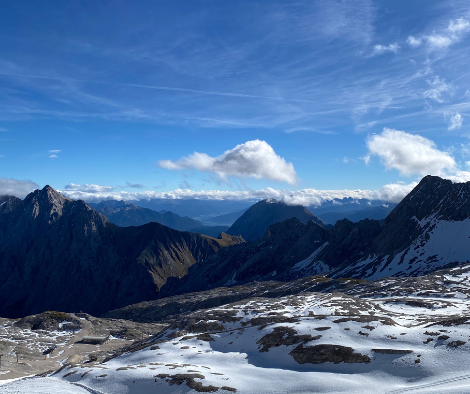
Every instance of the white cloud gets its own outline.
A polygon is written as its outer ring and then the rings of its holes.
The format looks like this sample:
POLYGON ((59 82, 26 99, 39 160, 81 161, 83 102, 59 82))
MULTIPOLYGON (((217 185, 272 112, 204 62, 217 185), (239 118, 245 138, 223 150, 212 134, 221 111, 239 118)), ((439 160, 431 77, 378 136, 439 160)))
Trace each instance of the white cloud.
POLYGON ((456 163, 453 157, 449 153, 438 150, 433 141, 421 136, 411 134, 401 131, 385 128, 381 134, 376 134, 369 137, 366 142, 369 150, 369 156, 374 155, 378 156, 387 170, 394 169, 398 170, 401 175, 409 176, 412 175, 434 175, 445 176, 454 174, 456 170, 456 163))
POLYGON ((373 51, 371 56, 374 56, 386 53, 387 52, 391 52, 396 54, 400 48, 401 47, 397 44, 399 43, 394 43, 387 46, 386 46, 379 44, 373 46, 373 51))
POLYGON ((38 184, 32 181, 28 180, 18 180, 11 178, 10 179, 4 178, 0 178, 0 195, 12 195, 20 198, 24 198, 28 194, 34 190, 39 188, 38 184))
POLYGON ((460 19, 452 20, 450 22, 447 30, 449 31, 451 35, 455 35, 456 36, 462 33, 466 33, 466 32, 470 31, 470 22, 467 20, 463 18, 458 18, 460 19))
POLYGON ((48 152, 50 153, 49 158, 58 158, 58 155, 56 155, 62 151, 63 150, 49 150, 48 152))
POLYGON ((327 190, 305 189, 292 191, 284 189, 280 190, 271 188, 243 191, 223 191, 219 190, 195 191, 188 189, 178 189, 166 192, 144 191, 135 192, 115 191, 112 186, 92 185, 75 185, 59 191, 71 199, 81 199, 90 202, 98 202, 104 200, 120 200, 131 201, 161 199, 175 199, 182 200, 189 199, 212 200, 229 200, 236 201, 247 200, 253 202, 268 198, 274 198, 291 204, 312 205, 318 205, 325 201, 346 198, 380 200, 391 202, 398 202, 412 190, 416 183, 405 184, 400 183, 386 185, 378 190, 327 190))
POLYGON ((250 177, 257 179, 264 178, 293 185, 297 183, 298 178, 292 163, 288 163, 281 157, 277 155, 272 147, 264 141, 258 140, 253 140, 239 145, 217 157, 212 157, 204 153, 195 152, 187 157, 184 157, 178 161, 164 160, 159 161, 159 166, 169 170, 194 169, 199 171, 213 173, 226 182, 230 176, 241 178, 250 177))
POLYGON ((452 94, 454 89, 453 85, 448 83, 443 79, 442 80, 437 76, 432 80, 427 81, 431 88, 423 92, 423 97, 434 100, 440 103, 444 102, 444 99, 441 97, 445 94, 452 94))
POLYGON ((92 184, 78 184, 70 183, 64 187, 63 191, 69 193, 75 193, 73 192, 82 193, 89 193, 93 194, 100 193, 106 193, 114 191, 117 188, 113 186, 108 186, 92 184))
POLYGON ((460 129, 463 123, 463 118, 461 114, 459 113, 455 113, 455 114, 451 116, 448 129, 449 131, 452 130, 460 129))
POLYGON ((466 33, 470 32, 470 23, 467 19, 459 18, 450 21, 447 28, 441 29, 437 32, 435 31, 431 34, 423 35, 419 37, 409 36, 407 40, 408 45, 414 48, 421 46, 424 42, 430 50, 443 50, 460 41, 466 33))
POLYGON ((428 46, 435 50, 444 49, 450 46, 453 42, 452 38, 448 36, 436 34, 434 34, 426 37, 428 46))
POLYGON ((470 172, 468 171, 466 171, 456 170, 454 174, 452 175, 446 176, 446 178, 451 180, 455 183, 467 182, 470 181, 470 172))
POLYGON ((422 44, 422 40, 421 38, 417 38, 413 36, 409 36, 407 40, 408 45, 409 45, 414 48, 415 48, 421 45, 422 44))

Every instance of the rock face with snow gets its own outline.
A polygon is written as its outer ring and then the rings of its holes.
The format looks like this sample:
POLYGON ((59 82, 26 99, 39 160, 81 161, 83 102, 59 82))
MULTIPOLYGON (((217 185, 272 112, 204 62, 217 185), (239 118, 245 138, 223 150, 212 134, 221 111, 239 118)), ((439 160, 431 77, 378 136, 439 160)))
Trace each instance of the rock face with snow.
POLYGON ((334 272, 334 276, 348 276, 372 278, 377 278, 385 276, 415 276, 425 274, 447 266, 462 264, 470 262, 470 182, 464 183, 456 183, 433 176, 426 176, 416 187, 386 218, 383 229, 375 239, 370 248, 364 250, 364 258, 355 261, 352 259, 347 267, 342 267, 334 272))
POLYGON ((302 223, 306 223, 312 220, 321 226, 326 227, 325 223, 314 215, 305 207, 297 205, 289 205, 283 202, 272 199, 266 199, 255 204, 251 207, 239 218, 235 222, 227 231, 227 234, 234 235, 241 235, 247 241, 255 241, 262 237, 271 225, 275 223, 282 222, 288 219, 295 218, 299 219, 302 223))
MULTIPOLYGON (((325 287, 318 293, 322 278, 310 279, 311 290, 302 286, 304 279, 286 284, 276 283, 263 295, 263 284, 244 299, 214 307, 204 308, 191 312, 184 311, 170 321, 164 331, 151 338, 137 342, 118 350, 100 364, 68 364, 51 376, 53 382, 62 381, 64 385, 77 384, 101 392, 153 393, 206 392, 252 394, 263 392, 276 393, 344 393, 365 394, 415 392, 468 393, 468 354, 470 343, 468 339, 470 291, 467 281, 470 269, 469 265, 420 278, 388 278, 369 283, 349 281, 343 292, 334 291, 339 282, 324 277, 325 287), (275 298, 270 291, 280 291, 284 286, 289 287, 290 295, 280 294, 275 298)), ((186 297, 199 297, 195 294, 186 297)))
POLYGON ((260 240, 227 248, 189 270, 189 275, 180 280, 172 279, 161 293, 167 295, 210 288, 218 286, 240 284, 255 280, 281 279, 285 280, 322 273, 332 277, 377 278, 388 276, 415 276, 429 273, 445 267, 470 262, 470 183, 455 184, 437 177, 428 176, 392 211, 383 224, 376 220, 367 219, 354 223, 346 219, 338 221, 332 229, 326 229, 312 221, 306 224, 297 219, 291 219, 272 225, 260 240))
POLYGON ((215 253, 222 247, 237 243, 241 240, 225 235, 220 240, 197 234, 176 231, 154 222, 143 226, 122 228, 108 222, 104 216, 94 211, 85 202, 69 200, 48 186, 30 194, 12 210, 0 216, 0 317, 19 317, 48 310, 59 310, 73 312, 82 310, 94 314, 99 314, 111 309, 131 303, 155 298, 159 289, 166 281, 168 277, 185 275, 189 266, 215 253))

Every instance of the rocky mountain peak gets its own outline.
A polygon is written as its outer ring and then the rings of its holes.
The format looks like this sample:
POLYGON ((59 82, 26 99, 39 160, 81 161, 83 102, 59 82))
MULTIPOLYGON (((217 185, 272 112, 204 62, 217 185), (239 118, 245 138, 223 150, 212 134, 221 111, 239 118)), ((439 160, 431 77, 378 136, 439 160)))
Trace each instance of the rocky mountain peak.
POLYGON ((24 211, 27 212, 35 219, 42 217, 50 222, 55 221, 58 217, 62 216, 64 208, 67 203, 73 201, 61 195, 61 194, 50 186, 46 185, 43 189, 34 191, 25 197, 24 202, 24 211))
POLYGON ((282 222, 288 219, 296 218, 301 222, 305 224, 312 220, 323 227, 327 225, 312 213, 305 207, 300 205, 289 205, 284 202, 273 199, 266 199, 255 204, 246 211, 226 232, 231 235, 241 235, 247 241, 255 241, 264 236, 270 225, 282 222))
POLYGON ((5 213, 7 213, 13 211, 17 206, 21 204, 22 200, 16 197, 7 195, 3 195, 5 196, 0 196, 0 214, 5 213))

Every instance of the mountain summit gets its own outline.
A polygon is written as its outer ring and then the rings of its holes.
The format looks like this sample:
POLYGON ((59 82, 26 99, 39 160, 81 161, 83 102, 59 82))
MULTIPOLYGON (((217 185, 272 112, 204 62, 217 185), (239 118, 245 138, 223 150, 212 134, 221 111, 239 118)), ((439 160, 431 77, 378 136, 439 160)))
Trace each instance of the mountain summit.
POLYGON ((12 210, 0 214, 0 301, 0 316, 18 317, 48 310, 86 311, 95 315, 131 303, 155 298, 159 290, 171 276, 182 276, 186 274, 188 267, 216 252, 222 247, 238 243, 239 239, 227 236, 217 239, 198 234, 176 231, 157 223, 151 223, 143 226, 122 228, 111 223, 101 214, 91 209, 85 202, 71 200, 47 186, 31 193, 12 210))
POLYGON ((251 207, 239 218, 235 222, 227 231, 227 234, 234 235, 241 235, 247 241, 255 241, 264 236, 270 225, 275 223, 282 222, 288 219, 295 218, 299 219, 302 223, 306 223, 311 220, 323 227, 327 225, 320 219, 314 215, 305 207, 298 205, 289 205, 284 202, 273 199, 265 199, 255 204, 251 207))

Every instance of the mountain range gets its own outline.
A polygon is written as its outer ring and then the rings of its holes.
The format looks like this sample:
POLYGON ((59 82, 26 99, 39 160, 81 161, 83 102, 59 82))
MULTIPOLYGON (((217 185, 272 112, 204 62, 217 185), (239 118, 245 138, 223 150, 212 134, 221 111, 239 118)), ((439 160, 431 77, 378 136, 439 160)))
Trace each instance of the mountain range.
POLYGON ((122 201, 111 200, 107 200, 99 203, 88 203, 94 210, 103 214, 111 222, 121 227, 134 226, 138 226, 152 222, 156 222, 180 231, 188 231, 194 228, 203 226, 202 222, 186 217, 182 217, 169 211, 162 211, 158 212, 150 209, 140 207, 130 203, 122 201))
POLYGON ((224 235, 218 239, 194 233, 176 231, 155 222, 137 227, 119 227, 111 223, 101 214, 95 211, 82 201, 75 201, 66 198, 50 187, 46 187, 29 194, 23 201, 8 199, 7 203, 9 208, 0 215, 0 281, 0 316, 17 317, 47 310, 87 311, 96 315, 111 309, 147 299, 153 299, 170 276, 184 276, 189 266, 208 257, 222 248, 243 241, 238 237, 224 235))
POLYGON ((326 223, 329 224, 334 225, 338 220, 347 219, 353 222, 357 222, 364 219, 370 219, 381 220, 385 219, 388 215, 394 208, 398 204, 386 203, 382 204, 382 205, 364 208, 357 210, 341 212, 330 212, 317 214, 318 217, 326 223))
POLYGON ((295 218, 271 226, 260 240, 230 247, 191 267, 183 279, 170 279, 160 296, 213 288, 219 286, 236 285, 256 280, 266 280, 270 279, 287 280, 321 273, 334 278, 347 277, 374 279, 389 276, 412 276, 423 275, 442 268, 470 262, 470 183, 457 183, 427 175, 416 187, 387 217, 384 222, 367 219, 354 223, 346 219, 338 221, 332 229, 326 229, 314 221, 305 224, 295 218))
MULTIPOLYGON (((82 310, 96 314, 137 302, 187 292, 273 279, 287 281, 311 275, 322 274, 332 278, 348 277, 370 279, 392 276, 413 276, 426 274, 442 268, 470 262, 470 183, 457 183, 427 175, 416 187, 383 221, 367 219, 355 223, 347 219, 338 220, 334 226, 327 225, 304 207, 288 205, 274 200, 261 201, 249 208, 228 231, 233 235, 222 234, 217 238, 195 233, 177 231, 158 223, 150 223, 140 226, 118 227, 84 202, 67 199, 50 187, 35 191, 22 200, 12 197, 1 197, 0 204, 0 316, 14 317, 54 309, 72 311, 82 310)), ((130 207, 123 204, 124 212, 130 207)))

